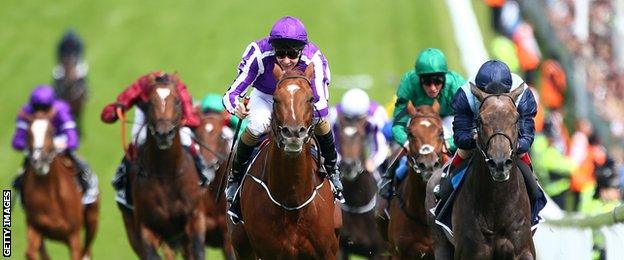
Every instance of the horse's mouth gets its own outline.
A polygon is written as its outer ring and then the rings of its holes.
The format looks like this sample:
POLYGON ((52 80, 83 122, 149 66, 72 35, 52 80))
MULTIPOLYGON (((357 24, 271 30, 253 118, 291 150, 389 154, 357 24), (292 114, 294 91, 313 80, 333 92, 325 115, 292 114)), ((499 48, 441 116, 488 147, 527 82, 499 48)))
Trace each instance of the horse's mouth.
POLYGON ((292 155, 296 155, 300 154, 303 149, 303 147, 304 141, 303 143, 304 138, 286 138, 284 141, 284 150, 287 154, 292 155))
POLYGON ((35 173, 38 175, 46 175, 49 173, 50 169, 50 164, 45 162, 41 162, 43 161, 39 162, 35 162, 34 165, 35 173))
POLYGON ((510 178, 510 174, 508 170, 504 170, 500 171, 492 169, 490 169, 491 175, 493 180, 497 182, 504 182, 509 180, 510 178))

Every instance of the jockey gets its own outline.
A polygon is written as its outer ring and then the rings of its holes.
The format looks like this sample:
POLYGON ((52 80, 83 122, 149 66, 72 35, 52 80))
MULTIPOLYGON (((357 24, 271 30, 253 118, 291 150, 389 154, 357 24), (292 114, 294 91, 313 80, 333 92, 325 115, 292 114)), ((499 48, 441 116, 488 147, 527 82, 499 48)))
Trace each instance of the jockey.
MULTIPOLYGON (((144 111, 149 98, 147 94, 151 89, 150 81, 154 80, 164 82, 171 80, 171 75, 160 71, 155 71, 142 76, 129 86, 117 97, 116 102, 106 105, 102 111, 101 116, 101 120, 106 123, 114 123, 118 118, 116 112, 116 108, 121 108, 126 111, 136 104, 139 109, 135 109, 134 122, 132 130, 132 148, 136 148, 144 143, 146 138, 146 111, 144 111)), ((178 81, 176 86, 180 99, 182 107, 182 119, 183 125, 180 129, 180 140, 182 144, 193 157, 199 176, 201 187, 205 186, 213 177, 198 149, 192 142, 193 134, 191 130, 199 126, 199 119, 194 112, 192 104, 192 99, 185 85, 182 81, 178 81)), ((127 172, 130 166, 130 160, 125 155, 112 181, 113 185, 118 191, 123 188, 127 181, 127 172)))
MULTIPOLYGON (((79 172, 79 180, 85 195, 83 198, 83 204, 89 204, 94 202, 97 194, 97 177, 93 173, 89 165, 76 154, 76 150, 79 145, 79 141, 76 126, 68 104, 61 100, 56 99, 54 91, 50 86, 44 85, 40 85, 33 90, 30 97, 29 103, 22 107, 21 111, 18 115, 16 121, 16 131, 12 143, 14 149, 20 151, 24 151, 29 148, 27 142, 29 127, 28 117, 39 111, 54 111, 53 121, 55 132, 54 144, 57 150, 63 150, 74 163, 77 167, 79 172), (87 199, 87 195, 92 198, 87 199)), ((14 187, 21 191, 23 172, 18 175, 14 183, 14 187)))
POLYGON ((389 151, 387 142, 382 130, 388 119, 385 109, 377 103, 371 100, 366 92, 358 88, 351 88, 343 96, 340 104, 330 109, 329 118, 335 134, 343 129, 339 124, 338 116, 343 115, 348 119, 356 119, 367 118, 367 123, 365 127, 370 154, 365 163, 365 170, 373 174, 383 163, 388 155, 389 151), (357 99, 357 102, 352 101, 357 99))
MULTIPOLYGON (((406 149, 409 149, 407 127, 409 116, 406 111, 408 102, 411 101, 414 106, 427 105, 433 105, 436 101, 440 106, 439 113, 442 118, 445 144, 448 150, 453 151, 456 149, 452 139, 453 134, 452 129, 452 124, 454 113, 451 107, 451 102, 454 95, 465 82, 464 78, 455 71, 448 70, 446 60, 444 54, 438 49, 432 48, 428 48, 419 53, 417 58, 414 70, 406 72, 399 83, 393 116, 392 134, 397 143, 401 145, 406 149)), ((381 201, 382 206, 379 207, 378 215, 383 217, 383 211, 387 202, 393 195, 393 181, 395 177, 395 169, 399 163, 394 163, 394 165, 389 165, 388 169, 381 178, 379 195, 387 201, 381 201)))
MULTIPOLYGON (((536 224, 539 219, 537 214, 545 204, 545 198, 532 172, 530 159, 528 153, 534 138, 534 120, 537 110, 537 104, 532 93, 524 82, 518 75, 512 74, 506 64, 497 60, 491 60, 484 63, 478 71, 476 76, 469 81, 484 91, 488 91, 484 88, 492 82, 499 82, 508 88, 507 93, 519 87, 525 89, 516 102, 519 117, 518 122, 519 132, 517 154, 519 161, 526 163, 527 167, 520 167, 527 187, 532 207, 532 224, 536 224), (521 169, 528 168, 528 171, 521 169)), ((475 130, 476 128, 479 103, 470 90, 470 83, 465 83, 453 98, 452 108, 455 112, 455 120, 453 121, 454 139, 458 149, 453 158, 448 171, 444 173, 439 185, 434 188, 434 193, 440 197, 441 205, 445 203, 452 190, 449 176, 458 170, 466 167, 468 160, 472 154, 472 150, 476 148, 475 130)))
POLYGON ((76 75, 72 75, 77 81, 85 78, 89 69, 88 65, 83 59, 83 41, 75 31, 70 29, 65 33, 58 46, 57 57, 59 63, 54 68, 52 73, 55 81, 60 81, 65 77, 66 69, 64 65, 65 60, 69 61, 73 59, 72 66, 75 66, 75 71, 76 75))
MULTIPOLYGON (((301 21, 293 17, 287 16, 279 19, 273 26, 268 36, 250 43, 245 50, 241 61, 238 67, 238 75, 223 97, 223 102, 227 111, 243 119, 249 117, 249 124, 242 134, 237 146, 226 191, 228 201, 233 202, 235 195, 255 146, 259 143, 259 137, 269 131, 273 100, 272 96, 277 82, 272 73, 274 66, 279 66, 284 70, 297 69, 304 71, 309 66, 314 66, 314 76, 311 81, 312 88, 315 100, 315 135, 318 141, 328 175, 335 189, 334 195, 337 199, 342 201, 342 186, 337 165, 337 154, 334 144, 334 139, 329 122, 326 118, 328 114, 328 86, 330 79, 329 67, 326 59, 317 46, 308 41, 307 31, 301 21), (250 95, 249 106, 240 100, 251 85, 254 89, 250 95)), ((237 203, 233 203, 229 210, 233 213, 237 214, 238 207, 237 203)))

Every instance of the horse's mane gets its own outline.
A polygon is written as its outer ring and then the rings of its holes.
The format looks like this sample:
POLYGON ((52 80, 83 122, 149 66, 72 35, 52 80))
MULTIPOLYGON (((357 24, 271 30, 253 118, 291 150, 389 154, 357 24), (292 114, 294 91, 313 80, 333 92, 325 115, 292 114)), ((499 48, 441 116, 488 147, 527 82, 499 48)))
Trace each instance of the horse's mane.
POLYGON ((499 82, 492 82, 490 83, 484 87, 484 91, 489 94, 498 94, 509 93, 510 89, 509 87, 499 82))
POLYGON ((421 105, 417 107, 416 108, 416 116, 434 117, 438 117, 438 114, 433 107, 434 106, 426 105, 421 105))
POLYGON ((305 73, 298 69, 293 69, 291 70, 286 70, 284 74, 283 74, 281 78, 292 77, 301 76, 305 77, 305 73))

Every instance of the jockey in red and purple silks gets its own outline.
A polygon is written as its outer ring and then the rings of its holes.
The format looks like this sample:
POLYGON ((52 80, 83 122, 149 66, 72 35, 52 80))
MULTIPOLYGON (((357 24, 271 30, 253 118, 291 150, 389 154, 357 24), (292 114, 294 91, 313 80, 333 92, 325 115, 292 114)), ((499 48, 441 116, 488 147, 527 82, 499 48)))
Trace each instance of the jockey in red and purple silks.
MULTIPOLYGON (((153 86, 152 81, 163 82, 168 82, 173 80, 172 76, 162 71, 155 71, 142 76, 135 81, 120 94, 118 96, 115 102, 105 106, 101 114, 101 120, 107 123, 114 123, 118 118, 116 112, 116 108, 121 108, 124 112, 136 105, 134 121, 132 132, 132 145, 139 146, 144 143, 146 135, 146 130, 144 126, 146 122, 145 116, 147 112, 145 110, 149 101, 149 94, 153 86)), ((192 143, 193 133, 191 129, 198 127, 200 123, 199 117, 194 112, 192 104, 192 98, 183 82, 179 79, 175 84, 181 102, 182 110, 182 121, 183 127, 180 128, 180 140, 182 144, 189 152, 193 158, 199 174, 201 185, 204 186, 208 184, 214 174, 210 171, 199 152, 199 149, 192 143)), ((126 178, 127 170, 130 165, 130 161, 124 156, 116 174, 113 179, 113 185, 119 192, 127 183, 126 178)))
MULTIPOLYGON (((80 172, 80 182, 86 192, 82 202, 86 204, 94 203, 98 193, 97 186, 97 179, 86 162, 77 156, 75 152, 79 145, 79 140, 75 122, 71 113, 69 105, 64 101, 56 99, 54 91, 50 86, 44 85, 40 85, 32 91, 29 102, 23 106, 16 120, 16 130, 12 141, 12 145, 15 150, 24 151, 28 148, 28 133, 30 125, 28 118, 36 112, 41 111, 54 111, 52 122, 54 129, 54 142, 56 149, 65 151, 70 158, 74 161, 80 172)), ((21 173, 14 183, 15 187, 21 190, 21 173)))
POLYGON ((343 200, 341 192, 342 188, 336 163, 337 158, 331 126, 326 118, 328 114, 328 106, 330 74, 328 62, 317 46, 310 42, 305 28, 302 22, 294 17, 287 16, 279 19, 273 26, 268 36, 250 43, 246 48, 239 63, 237 76, 223 97, 223 103, 228 112, 242 119, 248 118, 249 124, 242 134, 236 150, 226 192, 227 200, 233 202, 230 209, 231 215, 237 210, 237 203, 234 198, 254 148, 258 143, 261 135, 267 133, 270 126, 273 102, 273 94, 275 90, 277 81, 272 73, 275 66, 280 66, 283 71, 297 69, 303 71, 309 66, 313 66, 313 76, 311 80, 311 85, 314 96, 314 103, 315 111, 314 116, 316 124, 315 133, 321 152, 325 158, 325 166, 330 180, 335 188, 334 194, 338 200, 343 200), (250 93, 249 106, 241 100, 250 86, 255 89, 250 93))

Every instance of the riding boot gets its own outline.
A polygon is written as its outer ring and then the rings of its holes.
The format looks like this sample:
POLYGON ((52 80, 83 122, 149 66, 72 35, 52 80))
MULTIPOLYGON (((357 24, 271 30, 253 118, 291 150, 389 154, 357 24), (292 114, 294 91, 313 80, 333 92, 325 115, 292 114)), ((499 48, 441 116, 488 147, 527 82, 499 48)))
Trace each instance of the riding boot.
POLYGON ((434 196, 440 201, 441 205, 443 205, 451 194, 453 190, 452 182, 451 181, 453 173, 458 169, 465 167, 465 163, 469 160, 464 159, 456 153, 452 159, 450 164, 446 166, 443 170, 439 184, 434 187, 433 192, 434 196))
POLYGON ((131 165, 131 163, 127 156, 123 156, 120 164, 117 169, 115 174, 111 181, 112 186, 113 186, 116 191, 119 191, 125 188, 128 183, 128 173, 130 169, 131 165))
POLYGON ((517 163, 524 180, 531 206, 532 220, 533 225, 538 223, 540 218, 539 218, 538 214, 545 205, 546 204, 546 200, 542 190, 539 186, 537 179, 534 174, 530 159, 526 153, 525 155, 519 158, 517 163))
POLYGON ((214 171, 211 171, 207 165, 204 158, 203 157, 199 152, 198 150, 194 148, 194 145, 190 145, 187 149, 191 155, 194 161, 194 162, 200 181, 199 183, 201 187, 205 187, 206 186, 214 179, 215 175, 214 171))
POLYGON ((228 202, 233 202, 236 191, 238 188, 242 179, 248 164, 248 162, 255 147, 256 146, 250 146, 239 140, 236 150, 233 162, 232 163, 232 169, 228 178, 228 184, 225 192, 226 194, 226 198, 228 202))
POLYGON ((330 131, 326 134, 322 135, 316 135, 324 161, 324 165, 328 175, 328 178, 332 183, 335 189, 334 195, 336 199, 342 203, 344 199, 342 192, 343 188, 340 177, 340 172, 337 165, 337 153, 335 147, 334 139, 332 131, 330 131))
POLYGON ((78 169, 79 175, 79 182, 83 190, 83 192, 85 192, 92 189, 92 180, 91 182, 93 172, 88 164, 75 153, 75 151, 68 151, 67 154, 69 157, 75 164, 78 169))

